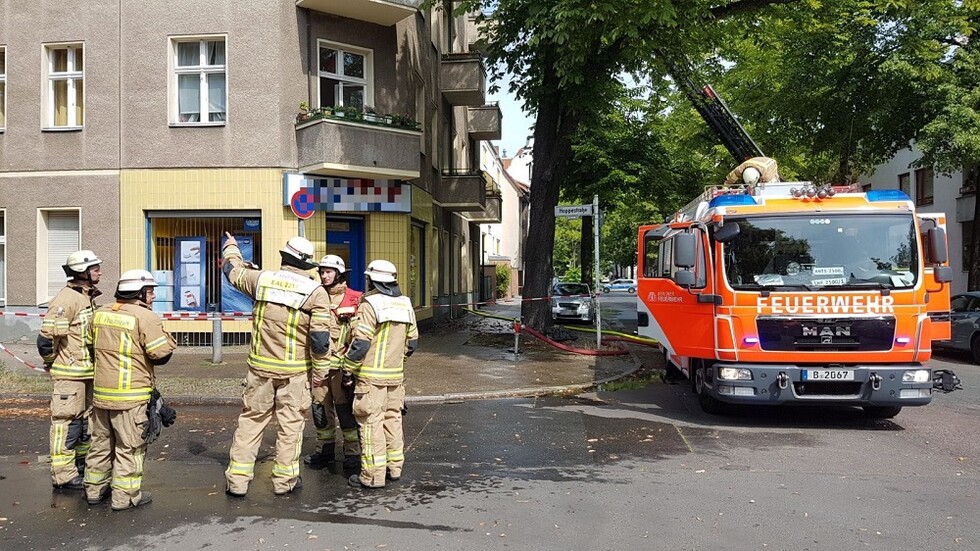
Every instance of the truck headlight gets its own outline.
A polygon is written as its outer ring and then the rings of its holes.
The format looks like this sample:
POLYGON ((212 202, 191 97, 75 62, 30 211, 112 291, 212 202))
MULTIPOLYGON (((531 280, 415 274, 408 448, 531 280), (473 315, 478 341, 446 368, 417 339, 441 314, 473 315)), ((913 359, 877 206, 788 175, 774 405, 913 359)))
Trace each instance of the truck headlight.
POLYGON ((916 370, 904 371, 902 379, 902 383, 925 383, 931 380, 930 370, 922 369, 920 370, 916 370))
POLYGON ((742 368, 721 368, 718 375, 720 379, 731 380, 752 380, 752 375, 751 370, 742 368))

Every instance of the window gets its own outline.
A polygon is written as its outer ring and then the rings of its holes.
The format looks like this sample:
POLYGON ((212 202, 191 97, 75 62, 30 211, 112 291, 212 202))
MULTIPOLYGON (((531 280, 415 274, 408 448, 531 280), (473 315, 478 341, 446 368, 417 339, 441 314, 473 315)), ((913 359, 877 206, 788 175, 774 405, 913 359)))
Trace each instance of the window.
POLYGON ((931 167, 916 170, 915 174, 916 180, 915 201, 917 205, 929 205, 933 204, 933 195, 934 173, 931 167))
POLYGON ((425 304, 425 230, 423 225, 413 222, 411 228, 410 244, 408 293, 414 305, 418 307, 425 304))
POLYGON ((66 275, 62 267, 70 254, 80 249, 80 236, 79 212, 75 210, 41 210, 40 214, 38 242, 38 262, 43 265, 42 277, 46 280, 38 286, 40 290, 39 303, 47 303, 64 287, 67 279, 66 275))
POLYGON ((45 46, 46 57, 45 72, 45 98, 46 112, 44 122, 45 128, 56 129, 80 129, 84 123, 84 63, 83 46, 79 44, 45 46))
POLYGON ((346 106, 363 110, 365 105, 373 105, 373 91, 372 87, 373 73, 371 51, 323 41, 319 41, 318 65, 319 97, 321 107, 346 106))
POLYGON ((171 120, 178 124, 222 124, 227 118, 226 53, 226 42, 224 37, 206 37, 190 39, 182 38, 173 40, 173 67, 171 120))
MULTIPOLYGON (((6 96, 5 92, 6 76, 6 65, 5 48, 0 46, 0 132, 6 127, 6 96)), ((2 281, 2 274, 0 274, 0 281, 2 281)), ((0 286, 0 293, 2 293, 2 286, 0 286)), ((4 295, 0 295, 1 298, 4 295)))
POLYGON ((911 198, 912 194, 911 195, 910 173, 903 173, 898 176, 898 189, 903 192, 911 198))
POLYGON ((0 306, 6 306, 6 281, 5 277, 6 271, 6 263, 5 246, 6 242, 5 219, 5 211, 0 210, 0 306))

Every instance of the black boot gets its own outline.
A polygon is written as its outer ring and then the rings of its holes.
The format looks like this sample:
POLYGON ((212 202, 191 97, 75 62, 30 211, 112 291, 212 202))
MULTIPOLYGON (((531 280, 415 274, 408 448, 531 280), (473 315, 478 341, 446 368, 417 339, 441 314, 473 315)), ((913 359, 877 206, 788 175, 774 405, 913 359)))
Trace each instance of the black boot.
POLYGON ((67 482, 59 485, 54 485, 54 489, 65 490, 84 490, 84 480, 82 476, 77 476, 67 482))
POLYGON ((322 469, 335 462, 335 458, 332 449, 329 453, 326 449, 320 451, 306 456, 303 458, 304 464, 308 465, 311 469, 317 470, 322 469))
POLYGON ((343 461, 343 469, 348 472, 359 473, 361 466, 361 461, 360 456, 356 455, 345 455, 343 461))

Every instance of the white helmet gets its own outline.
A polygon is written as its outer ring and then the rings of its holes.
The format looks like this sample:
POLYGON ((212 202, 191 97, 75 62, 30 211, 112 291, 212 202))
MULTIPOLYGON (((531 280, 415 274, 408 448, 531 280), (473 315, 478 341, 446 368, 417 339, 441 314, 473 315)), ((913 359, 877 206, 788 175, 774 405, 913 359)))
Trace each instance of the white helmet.
POLYGON ((92 250, 79 250, 69 255, 63 268, 67 271, 78 273, 83 273, 89 268, 103 263, 92 250))
POLYGON ((117 285, 117 292, 127 293, 138 292, 145 287, 155 287, 157 284, 152 274, 146 270, 138 269, 130 270, 123 273, 117 285))
POLYGON ((337 270, 338 274, 343 274, 346 270, 345 264, 342 258, 336 255, 332 255, 328 254, 321 259, 319 263, 319 268, 331 268, 337 270))
POLYGON ((742 178, 744 182, 748 185, 754 185, 759 182, 761 176, 761 172, 757 168, 749 166, 745 168, 742 174, 742 178))
POLYGON ((306 238, 297 236, 290 238, 280 251, 283 261, 287 260, 287 256, 295 260, 306 269, 310 269, 316 266, 312 261, 315 251, 314 245, 306 238))
POLYGON ((373 260, 368 266, 364 274, 371 278, 372 281, 382 283, 392 283, 396 281, 396 268, 394 264, 386 260, 373 260))

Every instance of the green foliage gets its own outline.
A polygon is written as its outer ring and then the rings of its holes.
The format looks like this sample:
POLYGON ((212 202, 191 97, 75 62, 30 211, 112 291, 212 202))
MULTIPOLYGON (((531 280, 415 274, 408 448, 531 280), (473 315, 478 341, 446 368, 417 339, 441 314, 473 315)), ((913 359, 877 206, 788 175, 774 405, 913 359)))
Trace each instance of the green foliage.
POLYGON ((510 266, 506 264, 497 264, 495 269, 496 275, 496 298, 505 298, 509 289, 511 272, 510 266))
POLYGON ((560 281, 573 282, 580 282, 582 276, 581 271, 581 267, 577 266, 573 266, 568 268, 560 277, 560 281))

